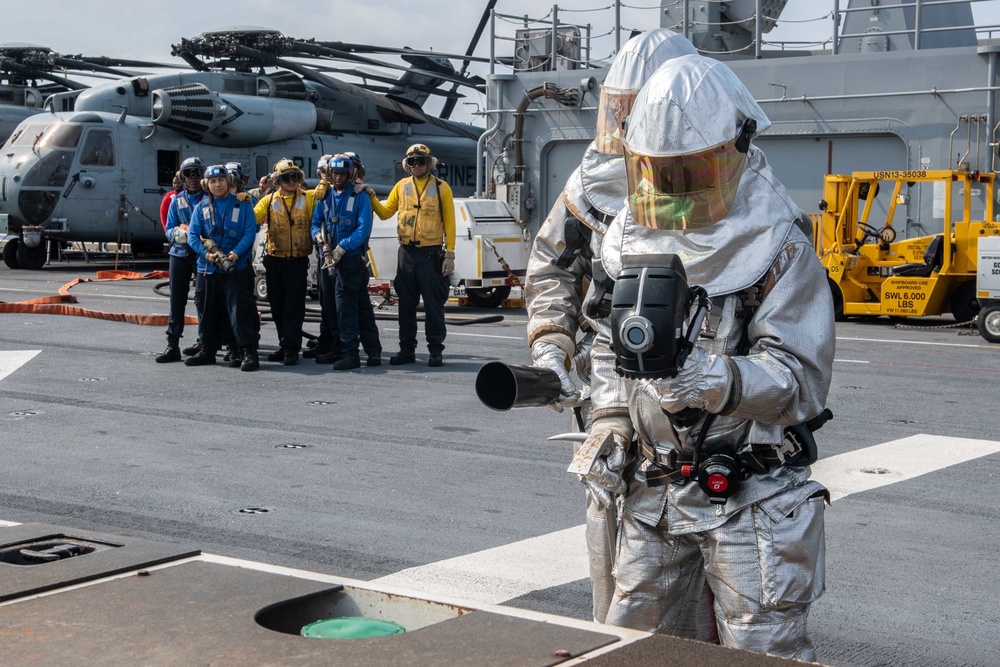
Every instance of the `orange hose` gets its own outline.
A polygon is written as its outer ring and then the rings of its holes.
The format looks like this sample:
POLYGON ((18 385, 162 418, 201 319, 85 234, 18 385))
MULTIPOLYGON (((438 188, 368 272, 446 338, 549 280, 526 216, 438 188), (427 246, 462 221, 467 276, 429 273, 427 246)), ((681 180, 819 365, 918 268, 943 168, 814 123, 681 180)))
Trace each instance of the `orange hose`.
MULTIPOLYGON (((76 316, 151 326, 167 326, 168 315, 157 315, 96 311, 76 306, 63 305, 79 303, 77 298, 69 294, 69 290, 77 284, 93 282, 109 282, 119 280, 143 280, 169 278, 168 271, 155 271, 145 274, 120 270, 98 271, 95 278, 77 278, 59 288, 58 295, 48 296, 10 303, 0 301, 0 313, 26 313, 76 316)), ((184 316, 185 324, 198 325, 197 317, 184 316)))

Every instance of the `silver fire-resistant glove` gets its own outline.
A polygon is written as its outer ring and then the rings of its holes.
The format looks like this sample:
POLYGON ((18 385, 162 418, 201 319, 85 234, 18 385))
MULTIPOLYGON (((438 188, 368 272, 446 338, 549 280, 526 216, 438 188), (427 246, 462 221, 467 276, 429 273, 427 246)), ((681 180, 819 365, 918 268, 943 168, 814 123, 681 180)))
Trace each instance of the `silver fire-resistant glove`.
POLYGON ((581 480, 601 506, 605 508, 614 503, 614 496, 624 494, 628 487, 621 473, 627 463, 627 452, 632 430, 627 417, 599 419, 595 421, 586 440, 577 451, 576 457, 594 457, 589 471, 581 475, 581 480), (593 449, 597 450, 595 457, 593 449))
POLYGON ((705 410, 712 413, 718 413, 723 409, 729 398, 733 382, 732 372, 724 356, 709 353, 696 345, 675 378, 667 378, 650 381, 658 394, 661 409, 674 414, 687 407, 705 410))
POLYGON ((346 251, 341 245, 337 245, 332 251, 329 256, 329 263, 335 264, 341 260, 344 255, 346 251))
POLYGON ((540 338, 531 347, 531 355, 534 366, 548 369, 556 373, 560 379, 562 399, 549 407, 561 413, 564 407, 574 407, 580 403, 580 391, 570 376, 567 366, 567 354, 561 347, 552 342, 540 338))
POLYGON ((442 276, 449 276, 455 272, 455 253, 452 251, 446 251, 442 265, 442 276))

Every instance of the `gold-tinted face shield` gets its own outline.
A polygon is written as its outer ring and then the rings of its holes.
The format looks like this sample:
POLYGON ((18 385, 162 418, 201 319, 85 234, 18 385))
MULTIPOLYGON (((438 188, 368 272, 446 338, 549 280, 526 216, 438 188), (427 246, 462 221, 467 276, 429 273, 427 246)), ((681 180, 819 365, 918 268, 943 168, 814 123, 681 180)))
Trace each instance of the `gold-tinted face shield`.
POLYGON ((619 89, 602 86, 600 96, 597 117, 597 124, 595 132, 594 146, 599 152, 612 155, 621 155, 623 151, 621 140, 624 133, 624 121, 631 111, 635 99, 639 91, 635 89, 619 89))
POLYGON ((714 224, 726 216, 733 202, 745 164, 748 141, 741 137, 697 153, 670 156, 644 155, 631 150, 626 142, 624 148, 628 194, 627 202, 633 218, 639 225, 662 230, 682 230, 703 228, 714 224))

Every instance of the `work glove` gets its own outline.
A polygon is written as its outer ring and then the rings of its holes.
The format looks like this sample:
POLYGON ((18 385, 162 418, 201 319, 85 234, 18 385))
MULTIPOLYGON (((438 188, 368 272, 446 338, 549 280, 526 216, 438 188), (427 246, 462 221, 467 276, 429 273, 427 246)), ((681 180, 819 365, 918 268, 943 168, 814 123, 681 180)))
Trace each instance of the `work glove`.
POLYGON ((442 263, 442 276, 449 276, 455 272, 455 253, 452 251, 446 251, 444 259, 442 263))
POLYGON ((325 198, 328 192, 330 185, 329 181, 321 180, 314 190, 314 196, 317 201, 325 198))
POLYGON ((359 183, 354 186, 354 192, 356 195, 365 192, 372 196, 373 192, 365 183, 359 183))
POLYGON ((222 255, 220 252, 212 251, 207 251, 205 255, 206 260, 210 263, 214 264, 218 264, 222 257, 222 255))
POLYGON ((346 252, 344 248, 340 245, 337 245, 332 251, 329 256, 330 263, 335 264, 340 261, 346 252))
POLYGON ((232 251, 227 254, 227 259, 235 264, 238 260, 239 259, 238 254, 233 251, 232 251))
POLYGON ((628 454, 628 445, 631 440, 632 428, 627 417, 606 417, 595 421, 586 440, 580 448, 577 454, 585 452, 589 447, 599 447, 599 452, 594 460, 589 472, 581 476, 581 480, 603 509, 614 504, 614 496, 626 493, 627 485, 622 475, 622 471, 626 466, 628 454))
POLYGON ((702 348, 695 346, 675 378, 666 378, 649 381, 659 396, 659 402, 662 409, 670 413, 676 413, 687 407, 704 410, 714 414, 720 412, 727 404, 733 384, 732 372, 724 356, 709 353, 702 348))
POLYGON ((539 339, 531 347, 531 355, 534 366, 551 370, 559 376, 561 387, 561 399, 548 407, 558 412, 562 412, 565 407, 578 407, 581 398, 580 391, 570 376, 567 366, 567 354, 561 347, 550 341, 539 339))
POLYGON ((238 201, 242 202, 251 201, 252 199, 251 195, 246 192, 240 192, 235 194, 238 201))
POLYGON ((180 227, 175 227, 172 231, 172 240, 176 243, 182 244, 187 243, 187 230, 180 227))

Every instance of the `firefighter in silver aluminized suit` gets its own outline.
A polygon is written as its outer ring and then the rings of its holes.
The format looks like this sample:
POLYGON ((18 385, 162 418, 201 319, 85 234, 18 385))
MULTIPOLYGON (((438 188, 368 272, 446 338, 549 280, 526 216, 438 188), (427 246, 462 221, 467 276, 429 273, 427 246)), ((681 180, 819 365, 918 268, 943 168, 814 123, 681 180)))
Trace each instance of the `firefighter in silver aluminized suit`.
MULTIPOLYGON (((634 37, 624 44, 613 62, 601 87, 595 139, 587 148, 581 164, 570 177, 561 195, 538 232, 528 262, 525 292, 529 317, 528 331, 534 365, 553 369, 560 375, 567 406, 579 406, 582 423, 575 425, 581 430, 589 429, 589 402, 583 400, 589 392, 589 352, 594 336, 590 332, 577 341, 586 281, 590 279, 591 261, 610 222, 625 204, 625 177, 621 143, 622 124, 640 88, 660 64, 681 55, 697 53, 687 38, 666 29, 655 29, 634 37), (582 393, 568 373, 569 361, 574 359, 584 388, 582 393)), ((596 621, 603 622, 614 591, 605 515, 587 488, 587 538, 593 594, 593 614, 596 621)))
POLYGON ((715 596, 716 619, 722 644, 802 660, 816 659, 806 628, 809 605, 824 592, 824 501, 829 495, 787 447, 783 429, 813 419, 823 411, 831 379, 835 344, 832 302, 822 266, 796 221, 799 211, 750 139, 771 124, 751 95, 727 65, 696 54, 673 59, 656 71, 636 98, 623 142, 628 186, 627 207, 615 218, 602 243, 603 269, 622 284, 621 266, 653 256, 677 255, 683 264, 689 285, 704 287, 713 306, 693 350, 674 379, 628 379, 616 373, 615 336, 610 317, 594 321, 598 331, 592 354, 593 434, 607 428, 615 433, 610 451, 596 462, 589 478, 607 489, 625 488, 617 469, 634 433, 637 437, 639 470, 630 480, 620 508, 621 522, 615 570, 616 590, 606 622, 648 631, 684 634, 691 608, 684 605, 698 576, 705 576, 715 596), (705 424, 710 424, 702 445, 706 454, 727 446, 740 461, 765 459, 724 503, 713 502, 691 474, 695 446, 705 424), (695 422, 685 425, 677 416, 685 407, 702 411, 695 422), (659 486, 642 480, 658 477, 659 486))

